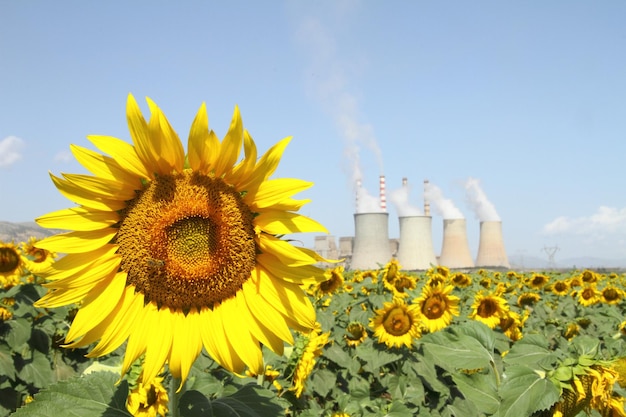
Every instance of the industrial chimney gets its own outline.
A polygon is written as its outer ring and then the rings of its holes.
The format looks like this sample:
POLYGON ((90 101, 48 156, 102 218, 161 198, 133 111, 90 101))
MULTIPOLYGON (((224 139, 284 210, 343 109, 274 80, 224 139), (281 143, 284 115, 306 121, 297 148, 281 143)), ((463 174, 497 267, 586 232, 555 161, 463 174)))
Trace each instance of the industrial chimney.
POLYGON ((473 259, 470 253, 467 235, 465 219, 444 219, 444 223, 442 248, 438 264, 450 268, 470 268, 474 267, 473 259))
POLYGON ((399 225, 400 241, 397 256, 396 256, 403 270, 426 270, 437 264, 432 242, 432 218, 429 216, 407 216, 403 217, 399 217, 399 225))
POLYGON ((392 259, 388 235, 388 213, 379 213, 354 213, 355 225, 355 233, 353 250, 350 268, 354 270, 357 269, 378 269, 380 265, 384 265, 392 259))
POLYGON ((511 268, 506 254, 503 240, 502 227, 502 221, 482 221, 480 224, 480 233, 478 253, 476 260, 476 267, 498 267, 511 268))
POLYGON ((386 212, 386 189, 385 176, 381 175, 379 178, 379 187, 380 207, 381 211, 386 212))

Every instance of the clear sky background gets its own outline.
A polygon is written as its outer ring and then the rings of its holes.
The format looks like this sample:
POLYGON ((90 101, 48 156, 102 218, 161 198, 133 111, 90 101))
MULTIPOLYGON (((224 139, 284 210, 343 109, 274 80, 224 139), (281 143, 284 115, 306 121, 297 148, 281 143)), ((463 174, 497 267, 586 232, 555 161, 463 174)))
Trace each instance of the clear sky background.
MULTIPOLYGON (((477 253, 479 221, 464 186, 472 183, 501 219, 507 254, 544 257, 543 246, 560 248, 556 259, 583 256, 626 260, 626 2, 615 0, 596 2, 569 0, 544 2, 456 1, 294 1, 168 2, 155 0, 90 2, 0 1, 0 221, 30 221, 47 212, 72 206, 54 187, 47 173, 86 172, 69 154, 70 143, 90 147, 86 134, 112 135, 130 141, 125 115, 126 95, 133 93, 147 115, 146 95, 159 104, 184 143, 197 108, 206 101, 211 126, 221 138, 227 130, 235 104, 240 107, 244 123, 262 152, 284 136, 294 136, 275 176, 313 180, 314 187, 298 196, 313 199, 301 212, 322 222, 335 237, 354 235, 355 178, 360 177, 366 194, 378 194, 378 175, 385 174, 389 193, 398 195, 403 176, 408 178, 410 193, 404 195, 405 205, 423 207, 423 179, 435 186, 443 208, 446 201, 466 217, 470 249, 477 253)), ((445 212, 433 205, 433 238, 435 251, 439 253, 445 212)), ((398 209, 389 201, 389 236, 398 237, 398 209)), ((311 247, 314 236, 301 237, 311 247)))

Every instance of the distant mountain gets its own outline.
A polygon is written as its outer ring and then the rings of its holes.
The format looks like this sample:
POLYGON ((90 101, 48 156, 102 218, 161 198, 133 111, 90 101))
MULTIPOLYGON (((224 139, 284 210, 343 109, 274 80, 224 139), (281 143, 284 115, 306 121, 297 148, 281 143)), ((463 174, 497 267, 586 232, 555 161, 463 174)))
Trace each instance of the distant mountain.
POLYGON ((555 269, 592 269, 596 270, 605 269, 615 270, 622 269, 626 269, 626 259, 606 259, 591 257, 579 257, 563 259, 555 259, 554 265, 550 265, 546 258, 533 257, 531 256, 513 255, 509 257, 509 262, 513 270, 527 270, 532 269, 536 270, 555 269))
POLYGON ((12 242, 16 243, 25 242, 31 237, 35 237, 40 239, 45 237, 64 232, 64 230, 54 229, 47 229, 40 227, 36 222, 22 222, 16 223, 0 221, 0 242, 12 242))

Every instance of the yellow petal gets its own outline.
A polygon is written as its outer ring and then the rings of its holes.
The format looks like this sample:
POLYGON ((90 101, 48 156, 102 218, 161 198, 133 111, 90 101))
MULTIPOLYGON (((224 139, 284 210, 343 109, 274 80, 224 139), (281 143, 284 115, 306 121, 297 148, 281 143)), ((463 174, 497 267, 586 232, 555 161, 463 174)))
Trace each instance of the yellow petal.
POLYGON ((62 174, 65 179, 76 186, 93 195, 93 196, 110 199, 127 200, 133 199, 136 195, 133 187, 129 187, 117 181, 87 175, 77 174, 62 174))
POLYGON ((151 175, 137 154, 136 149, 130 144, 118 138, 107 136, 91 135, 86 138, 91 141, 99 150, 109 155, 118 163, 121 168, 138 177, 139 178, 151 178, 151 175))
POLYGON ((148 125, 143 116, 139 107, 132 94, 129 94, 127 101, 127 120, 129 129, 136 153, 142 163, 146 168, 149 174, 149 178, 153 178, 155 172, 159 172, 158 156, 153 148, 148 125))
POLYGON ((323 232, 328 233, 326 228, 316 221, 302 215, 290 212, 278 211, 270 211, 268 210, 255 217, 254 221, 255 225, 260 227, 263 231, 270 234, 279 235, 304 232, 323 232))
POLYGON ((49 308, 53 308, 70 304, 81 302, 92 289, 96 288, 100 288, 100 291, 109 283, 113 276, 111 273, 110 275, 101 277, 100 281, 93 283, 95 285, 85 285, 80 287, 65 289, 57 289, 44 295, 41 299, 36 302, 35 306, 44 306, 49 308))
POLYGON ((236 353, 254 374, 258 374, 263 372, 263 361, 259 341, 253 337, 249 330, 248 323, 243 320, 241 303, 240 302, 243 294, 239 293, 234 297, 226 300, 220 305, 219 309, 223 310, 223 317, 227 317, 228 323, 224 327, 228 341, 236 353))
POLYGON ((149 327, 154 324, 153 319, 156 315, 157 308, 153 302, 148 302, 138 313, 131 327, 122 366, 122 375, 126 374, 126 373, 134 361, 145 353, 149 342, 148 338, 150 330, 149 327))
POLYGON ((290 142, 292 138, 290 137, 286 137, 268 149, 255 165, 252 171, 247 178, 239 183, 237 188, 241 190, 254 190, 258 188, 263 181, 267 180, 276 169, 280 161, 286 147, 290 142))
POLYGON ((287 318, 291 318, 301 325, 309 328, 313 328, 315 324, 315 311, 310 301, 300 286, 283 281, 279 283, 261 267, 258 267, 260 272, 258 276, 257 286, 262 297, 271 305, 287 318))
POLYGON ((117 245, 111 244, 107 244, 93 251, 79 254, 69 254, 54 262, 50 267, 39 273, 40 275, 48 280, 59 280, 73 275, 77 273, 100 263, 104 260, 108 260, 118 249, 117 245))
POLYGON ((177 310, 174 314, 174 322, 175 336, 172 343, 172 348, 169 361, 169 368, 173 376, 181 380, 181 384, 177 390, 180 390, 189 373, 193 363, 200 353, 202 348, 202 340, 198 330, 202 324, 200 317, 200 313, 193 308, 186 316, 181 312, 177 310))
POLYGON ((209 336, 213 345, 211 348, 220 353, 216 356, 213 356, 220 365, 234 373, 238 374, 242 374, 245 366, 241 358, 232 345, 226 334, 225 328, 226 324, 225 321, 231 318, 225 315, 221 305, 212 310, 212 325, 206 326, 211 333, 207 335, 203 335, 203 341, 207 347, 206 337, 209 336))
POLYGON ((319 282, 326 280, 323 270, 313 265, 307 265, 296 267, 291 267, 284 264, 277 258, 271 254, 267 253, 263 253, 258 255, 257 256, 257 263, 263 266, 270 274, 279 279, 298 284, 303 284, 319 282))
POLYGON ((146 321, 143 325, 147 327, 148 332, 147 339, 147 345, 143 368, 143 380, 146 382, 151 381, 159 374, 167 359, 170 353, 173 338, 174 324, 173 313, 170 308, 166 307, 154 310, 150 309, 150 313, 146 315, 146 321))
POLYGON ((107 244, 114 238, 117 233, 117 229, 107 228, 107 229, 92 231, 80 231, 64 233, 45 238, 37 243, 37 247, 45 250, 61 253, 82 253, 95 250, 107 244))
MULTIPOLYGON (((269 180, 261 183, 256 193, 248 193, 255 195, 244 199, 247 203, 252 198, 254 200, 249 204, 252 209, 269 207, 275 204, 279 203, 283 200, 288 198, 297 193, 311 187, 313 183, 297 179, 280 178, 278 179, 269 180)), ((247 193, 245 197, 249 197, 247 193)))
POLYGON ((203 308, 200 313, 200 325, 199 330, 202 342, 208 354, 218 363, 225 368, 230 369, 227 365, 234 366, 228 363, 225 353, 227 353, 218 348, 217 339, 220 338, 225 338, 220 323, 220 328, 218 329, 218 315, 211 309, 203 308))
POLYGON ((96 176, 110 180, 114 180, 136 189, 141 189, 141 183, 138 176, 133 174, 121 167, 117 161, 110 157, 105 156, 83 147, 71 143, 70 148, 77 161, 96 176))
POLYGON ((213 131, 209 131, 208 120, 205 103, 202 104, 194 120, 191 127, 188 140, 188 155, 190 166, 194 171, 199 171, 205 173, 209 173, 213 168, 215 159, 219 155, 220 145, 219 140, 213 131))
POLYGON ((69 289, 82 287, 86 285, 94 285, 105 277, 118 270, 122 258, 118 255, 114 255, 98 263, 95 262, 90 264, 89 267, 74 274, 61 279, 55 279, 41 285, 47 288, 69 290, 69 289))
POLYGON ((70 329, 65 339, 69 341, 74 340, 83 335, 100 323, 116 306, 123 292, 126 282, 126 273, 119 273, 114 275, 110 282, 106 283, 106 286, 100 285, 96 286, 85 298, 83 304, 76 315, 73 321, 70 329))
POLYGON ((308 265, 316 263, 316 259, 303 251, 287 242, 270 235, 262 234, 258 240, 259 246, 262 253, 269 253, 275 256, 283 263, 288 266, 297 266, 308 265))
MULTIPOLYGON (((274 307, 267 304, 260 295, 255 284, 250 280, 243 284, 243 292, 246 302, 251 314, 255 319, 258 322, 267 329, 267 331, 281 340, 280 344, 282 347, 282 340, 293 345, 293 336, 283 317, 274 307)), ((256 337, 269 347, 275 352, 278 353, 275 349, 283 349, 272 342, 265 343, 261 337, 256 337)), ((254 271, 253 275, 257 273, 254 271)))
POLYGON ((233 117, 228 131, 221 144, 220 154, 215 163, 215 176, 220 177, 233 167, 237 160, 241 149, 243 137, 243 126, 238 107, 235 107, 233 117))
POLYGON ((148 126, 150 132, 151 144, 155 152, 158 157, 159 171, 161 173, 181 172, 183 170, 185 157, 184 151, 178 135, 172 128, 167 119, 161 110, 149 97, 147 100, 151 113, 151 117, 148 126))
POLYGON ((52 228, 79 231, 92 231, 106 228, 120 221, 118 212, 92 210, 94 209, 78 208, 70 208, 52 212, 40 217, 35 220, 40 226, 47 228, 52 228))
POLYGON ((111 211, 121 210, 126 207, 127 203, 123 200, 115 198, 105 198, 101 196, 95 196, 85 191, 85 189, 66 180, 50 174, 52 181, 60 192, 68 199, 80 205, 98 210, 111 211))
MULTIPOLYGON (((140 293, 135 293, 135 286, 129 286, 124 289, 124 294, 118 305, 107 318, 103 322, 103 327, 102 332, 94 328, 93 332, 98 335, 94 340, 100 339, 97 345, 86 356, 91 358, 105 355, 113 351, 126 341, 144 305, 144 296, 140 293)), ((91 331, 82 339, 92 338, 91 331)))

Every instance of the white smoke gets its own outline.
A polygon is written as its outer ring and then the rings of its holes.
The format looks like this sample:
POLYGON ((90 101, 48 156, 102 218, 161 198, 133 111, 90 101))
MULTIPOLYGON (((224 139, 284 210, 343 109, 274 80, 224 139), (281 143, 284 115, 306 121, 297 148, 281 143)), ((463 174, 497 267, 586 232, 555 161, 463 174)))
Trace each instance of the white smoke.
POLYGON ((431 205, 437 213, 445 219, 463 219, 465 218, 461 211, 455 206, 452 200, 445 198, 440 188, 430 183, 425 184, 424 197, 431 205))
POLYGON ((481 188, 478 180, 470 177, 465 183, 466 197, 466 202, 475 214, 476 218, 480 221, 500 221, 500 217, 497 212, 493 204, 488 199, 485 193, 481 188))
MULTIPOLYGON (((354 189, 357 199, 356 213, 364 212, 381 211, 379 199, 369 194, 365 188, 357 185, 365 180, 361 162, 361 152, 363 147, 371 151, 378 167, 379 175, 383 174, 382 154, 377 142, 373 127, 369 124, 361 121, 357 96, 348 89, 348 80, 352 78, 348 70, 348 64, 354 65, 354 60, 343 60, 339 58, 347 55, 347 51, 337 52, 337 44, 330 29, 324 23, 321 19, 312 16, 308 16, 299 23, 297 39, 301 48, 311 59, 310 64, 306 71, 308 92, 326 109, 333 119, 345 143, 344 154, 348 176, 349 187, 354 189)), ((344 23, 354 11, 351 3, 336 2, 329 5, 332 16, 324 15, 324 21, 330 21, 333 16, 344 23)))
POLYGON ((422 212, 419 207, 415 206, 410 203, 409 199, 411 188, 409 184, 403 184, 401 188, 392 190, 388 193, 388 197, 389 201, 393 204, 397 212, 399 217, 416 216, 422 215, 422 212))

